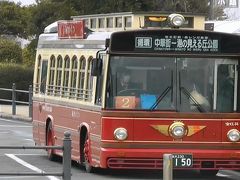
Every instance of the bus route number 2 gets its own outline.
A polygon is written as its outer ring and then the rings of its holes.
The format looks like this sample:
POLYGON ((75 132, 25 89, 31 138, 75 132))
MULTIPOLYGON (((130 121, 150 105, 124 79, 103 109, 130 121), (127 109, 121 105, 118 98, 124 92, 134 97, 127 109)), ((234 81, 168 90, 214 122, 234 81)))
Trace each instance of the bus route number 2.
POLYGON ((122 108, 129 108, 130 106, 130 99, 128 98, 123 98, 122 101, 122 108))
POLYGON ((136 98, 133 96, 117 96, 115 100, 115 106, 116 108, 125 109, 132 109, 136 108, 136 98))
POLYGON ((192 167, 193 165, 193 161, 192 154, 174 154, 172 155, 173 163, 173 167, 180 168, 185 168, 192 167))

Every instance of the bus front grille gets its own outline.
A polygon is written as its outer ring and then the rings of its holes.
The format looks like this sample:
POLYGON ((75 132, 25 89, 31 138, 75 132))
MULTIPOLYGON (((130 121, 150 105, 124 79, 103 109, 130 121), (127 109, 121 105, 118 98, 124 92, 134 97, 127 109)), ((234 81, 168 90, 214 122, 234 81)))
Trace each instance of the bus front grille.
MULTIPOLYGON (((118 169, 163 169, 163 159, 155 159, 127 158, 109 158, 107 162, 107 164, 109 168, 118 169)), ((193 166, 189 168, 183 168, 186 169, 210 170, 219 169, 238 170, 240 169, 240 160, 232 160, 234 159, 225 160, 201 159, 195 159, 193 163, 193 166)), ((180 169, 182 168, 177 168, 180 169)))

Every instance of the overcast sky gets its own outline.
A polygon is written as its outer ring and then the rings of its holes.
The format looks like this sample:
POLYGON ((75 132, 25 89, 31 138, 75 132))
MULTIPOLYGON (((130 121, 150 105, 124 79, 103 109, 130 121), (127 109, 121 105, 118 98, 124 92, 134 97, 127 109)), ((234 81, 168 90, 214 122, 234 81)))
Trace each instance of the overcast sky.
POLYGON ((22 6, 26 6, 32 4, 36 3, 35 2, 35 0, 11 0, 9 1, 14 1, 16 3, 20 2, 22 6))

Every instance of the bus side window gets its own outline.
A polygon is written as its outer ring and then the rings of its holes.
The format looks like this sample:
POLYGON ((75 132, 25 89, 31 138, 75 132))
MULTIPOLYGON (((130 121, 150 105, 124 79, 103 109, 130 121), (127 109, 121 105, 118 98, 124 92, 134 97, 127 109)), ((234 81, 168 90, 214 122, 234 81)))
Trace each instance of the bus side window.
POLYGON ((46 86, 47 74, 48 65, 48 61, 44 60, 42 62, 42 67, 41 78, 40 89, 40 93, 45 94, 46 90, 46 86))
POLYGON ((234 81, 235 71, 231 78, 230 68, 231 69, 233 69, 233 65, 227 64, 222 64, 218 66, 218 77, 218 90, 217 95, 218 93, 217 100, 217 112, 233 112, 234 98, 234 81))

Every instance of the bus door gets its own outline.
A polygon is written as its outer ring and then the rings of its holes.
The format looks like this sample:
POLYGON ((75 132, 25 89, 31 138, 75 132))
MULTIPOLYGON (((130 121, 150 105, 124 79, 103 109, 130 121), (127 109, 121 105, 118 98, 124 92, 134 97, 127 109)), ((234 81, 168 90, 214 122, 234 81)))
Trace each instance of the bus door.
MULTIPOLYGON (((44 117, 41 115, 42 109, 43 111, 44 100, 40 101, 42 102, 35 101, 34 103, 34 107, 33 110, 34 111, 33 115, 33 133, 34 141, 40 143, 40 133, 41 125, 37 122, 34 121, 35 120, 39 120, 39 119, 43 120, 44 117)), ((48 65, 48 61, 46 60, 42 60, 40 61, 39 62, 39 70, 37 76, 38 76, 37 79, 38 79, 37 82, 36 87, 37 85, 36 91, 41 94, 44 94, 46 90, 46 83, 47 75, 48 65)))
MULTIPOLYGON (((48 61, 47 60, 43 60, 41 65, 41 69, 40 84, 40 94, 45 94, 46 90, 47 78, 48 65, 48 61)), ((45 116, 43 117, 41 113, 44 108, 45 104, 44 105, 45 100, 43 98, 42 101, 38 103, 39 108, 38 108, 40 112, 39 113, 39 119, 43 119, 42 120, 46 117, 45 116)))
POLYGON ((214 77, 215 78, 214 83, 214 110, 217 112, 236 112, 237 110, 237 85, 238 77, 237 68, 238 62, 233 60, 222 59, 224 60, 219 60, 215 62, 215 66, 214 77))

